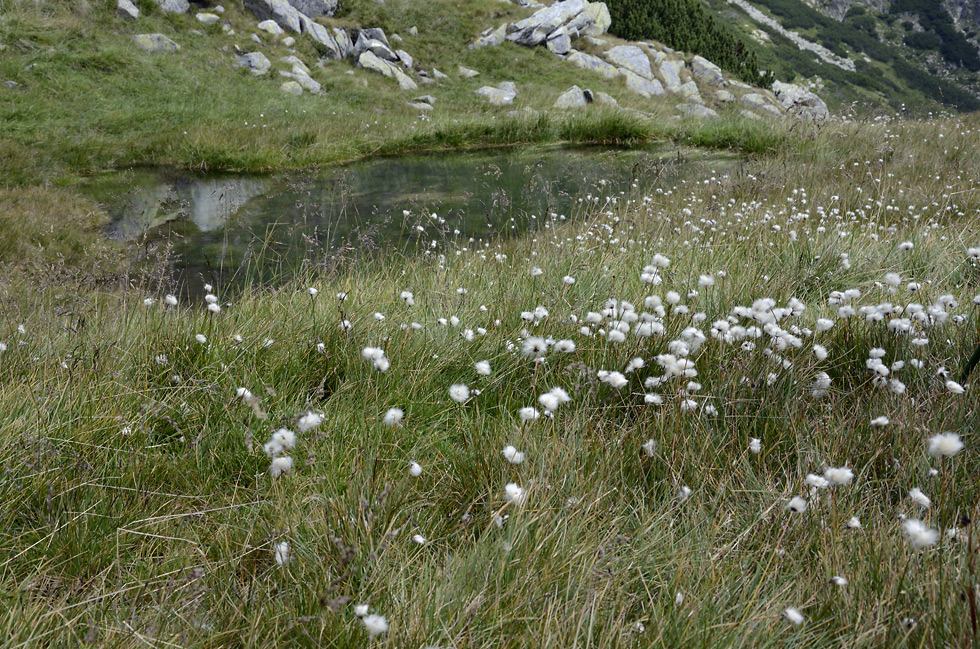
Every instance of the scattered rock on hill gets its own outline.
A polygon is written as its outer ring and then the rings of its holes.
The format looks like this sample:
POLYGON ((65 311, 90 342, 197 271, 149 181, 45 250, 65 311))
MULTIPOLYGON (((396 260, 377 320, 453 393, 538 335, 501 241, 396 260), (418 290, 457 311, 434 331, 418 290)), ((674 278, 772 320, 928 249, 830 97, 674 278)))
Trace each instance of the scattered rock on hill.
POLYGON ((574 49, 568 56, 566 60, 576 65, 577 67, 595 72, 608 79, 616 78, 620 73, 616 67, 605 61, 599 58, 574 49))
POLYGON ((238 57, 238 62, 240 66, 249 69, 254 75, 258 76, 266 74, 271 67, 271 63, 267 57, 261 52, 251 52, 238 57))
POLYGON ((479 75, 478 71, 464 67, 461 64, 458 68, 458 74, 465 78, 471 78, 479 75))
POLYGON ((681 103, 675 107, 682 112, 685 116, 700 118, 715 118, 719 117, 717 112, 703 105, 694 103, 681 103))
POLYGON ((512 82, 502 82, 496 87, 484 86, 474 92, 478 95, 484 97, 493 105, 499 106, 512 104, 517 94, 517 90, 516 85, 512 82))
POLYGON ((278 36, 285 33, 283 29, 273 20, 264 20, 259 22, 257 26, 258 29, 274 36, 278 36))
POLYGON ((123 18, 129 20, 134 20, 138 19, 140 15, 140 11, 131 0, 117 0, 117 13, 123 18))
POLYGON ((303 94, 303 88, 295 81, 290 80, 285 82, 280 86, 280 90, 284 93, 297 96, 303 94))
POLYGON ((365 50, 360 55, 358 59, 358 67, 380 73, 385 76, 395 78, 401 88, 405 90, 417 90, 417 84, 400 69, 391 63, 379 57, 370 50, 365 50))
POLYGON ((721 84, 724 80, 724 76, 720 67, 708 60, 695 54, 691 62, 691 68, 693 73, 696 78, 712 84, 721 84))
POLYGON ((532 47, 546 43, 551 35, 561 28, 571 41, 583 36, 599 36, 607 30, 611 22, 607 7, 603 2, 590 3, 586 0, 562 0, 547 7, 541 8, 531 16, 507 26, 507 39, 518 44, 532 47))
POLYGON ((190 6, 188 0, 156 0, 157 3, 163 11, 170 13, 175 13, 182 14, 187 12, 190 6))
POLYGON ((783 83, 778 81, 773 84, 773 91, 784 109, 788 111, 806 118, 817 120, 827 119, 829 112, 825 102, 812 92, 794 84, 783 83))
POLYGON ((289 4, 303 14, 312 18, 323 16, 333 16, 338 4, 336 0, 288 0, 289 4))
POLYGON ((575 85, 560 95, 556 100, 554 104, 554 108, 572 108, 583 107, 593 102, 594 96, 591 90, 583 90, 575 85))
POLYGON ((658 96, 665 94, 664 88, 658 80, 646 78, 620 67, 620 71, 626 79, 626 85, 628 89, 644 97, 658 96))
POLYGON ((220 17, 214 13, 202 12, 198 12, 196 15, 196 19, 203 24, 209 25, 217 23, 220 19, 220 17))
POLYGON ((136 47, 147 52, 156 54, 159 53, 167 53, 174 52, 180 49, 179 45, 164 35, 157 33, 152 34, 140 34, 133 37, 136 47))
POLYGON ((285 0, 244 0, 244 7, 250 11, 261 21, 271 20, 275 22, 284 30, 300 33, 301 29, 300 12, 285 0))
POLYGON ((652 78, 653 76, 649 59, 645 52, 638 47, 631 45, 624 45, 614 47, 606 51, 606 57, 613 63, 640 76, 647 78, 652 78))

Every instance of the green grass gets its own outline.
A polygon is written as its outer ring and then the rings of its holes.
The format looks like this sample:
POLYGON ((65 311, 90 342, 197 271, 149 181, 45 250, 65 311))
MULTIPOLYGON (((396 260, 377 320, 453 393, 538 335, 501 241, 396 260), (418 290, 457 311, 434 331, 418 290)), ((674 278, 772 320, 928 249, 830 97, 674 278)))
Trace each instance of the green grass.
POLYGON ((286 286, 261 286, 229 299, 220 285, 222 312, 210 315, 201 305, 164 306, 151 269, 133 268, 114 285, 100 285, 85 258, 41 236, 61 211, 83 217, 93 211, 56 187, 3 206, 37 218, 26 235, 42 243, 5 254, 0 355, 0 619, 6 646, 368 646, 369 639, 352 606, 365 602, 392 625, 377 646, 804 646, 811 647, 946 646, 975 642, 965 595, 978 584, 969 540, 946 539, 926 551, 910 548, 896 516, 906 514, 972 538, 977 516, 976 385, 960 396, 949 393, 934 373, 942 365, 956 374, 976 346, 980 316, 970 300, 980 291, 980 268, 966 256, 978 226, 976 119, 833 125, 791 131, 799 147, 781 146, 778 133, 740 131, 761 153, 731 174, 644 197, 610 196, 509 243, 443 240, 432 255, 392 255, 302 276, 286 286), (709 336, 710 325, 757 298, 802 299, 808 310, 779 324, 812 328, 818 317, 837 317, 827 295, 853 286, 863 293, 856 305, 933 303, 944 293, 955 295, 966 321, 921 329, 931 342, 923 348, 857 316, 777 353, 790 365, 773 362, 765 333, 750 351, 709 336), (643 311, 645 296, 677 290, 690 314, 667 313, 664 336, 613 343, 580 335, 568 316, 601 310, 607 298, 627 299, 643 311), (706 333, 705 343, 692 354, 701 387, 692 398, 718 410, 682 413, 678 379, 657 389, 665 405, 644 405, 643 379, 661 374, 655 359, 692 324, 706 333), (261 444, 308 409, 324 413, 322 426, 299 435, 291 473, 272 480, 261 444), (902 396, 873 385, 864 360, 875 345, 887 350, 886 363, 920 357, 927 367, 895 371, 908 388, 902 396), (847 464, 855 473, 854 483, 818 493, 802 516, 783 511, 788 497, 807 494, 804 476, 847 464), (549 353, 538 366, 518 352, 524 332, 577 341, 574 354, 549 353), (516 413, 554 385, 571 393, 554 418, 522 423, 516 413), (938 463, 924 452, 928 436, 947 430, 958 431, 967 447, 956 457, 938 463), (648 360, 619 391, 597 380, 598 370, 622 370, 636 356, 648 360), (641 283, 638 274, 658 251, 673 259, 659 287, 641 283), (392 368, 377 373, 360 354, 365 345, 384 347, 392 368), (458 381, 482 392, 464 404, 452 403, 446 390, 458 381), (55 280, 45 274, 46 250, 71 260, 55 280), (933 498, 929 512, 914 511, 907 493, 917 486, 933 498), (504 488, 513 481, 528 490, 524 506, 506 504, 504 488), (815 399, 809 389, 821 370, 833 379, 828 397, 815 399), (901 273, 903 289, 893 296, 877 285, 888 271, 901 273), (390 406, 407 411, 401 427, 386 427, 381 420, 390 406), (807 621, 795 628, 779 617, 787 606, 799 607, 807 621), (551 315, 535 326, 518 315, 541 304, 551 315), (508 443, 526 453, 524 464, 510 465, 500 453, 508 443), (278 567, 273 547, 284 540, 292 547, 289 565, 278 567), (480 378, 472 364, 489 359, 493 374, 480 378), (238 386, 254 392, 252 405, 236 397, 238 386), (843 529, 851 515, 861 518, 862 531, 843 529), (701 273, 715 274, 715 286, 698 287, 701 273), (763 440, 760 455, 747 451, 751 436, 763 440), (879 430, 868 423, 882 414, 893 422, 879 430), (467 342, 462 333, 479 326, 488 330, 467 342), (407 475, 412 460, 424 467, 420 478, 407 475), (813 344, 827 346, 826 361, 815 358, 813 344), (658 446, 650 458, 640 448, 652 438, 658 446), (415 293, 412 308, 398 297, 404 289, 415 293), (828 583, 833 574, 850 580, 845 588, 828 583), (903 288, 911 280, 924 284, 917 294, 903 288), (460 326, 437 324, 456 315, 460 326))

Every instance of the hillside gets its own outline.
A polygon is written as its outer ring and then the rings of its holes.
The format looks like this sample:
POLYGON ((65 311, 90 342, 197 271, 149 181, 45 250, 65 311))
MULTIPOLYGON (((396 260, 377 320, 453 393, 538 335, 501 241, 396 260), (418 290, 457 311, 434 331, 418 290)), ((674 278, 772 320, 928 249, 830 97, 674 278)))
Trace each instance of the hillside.
POLYGON ((894 110, 927 111, 941 106, 963 111, 980 109, 980 51, 978 47, 977 5, 969 2, 941 2, 937 0, 897 0, 890 2, 815 1, 809 4, 799 0, 706 0, 713 14, 746 42, 753 43, 761 68, 773 71, 781 81, 805 78, 834 106, 855 103, 884 106, 894 110))

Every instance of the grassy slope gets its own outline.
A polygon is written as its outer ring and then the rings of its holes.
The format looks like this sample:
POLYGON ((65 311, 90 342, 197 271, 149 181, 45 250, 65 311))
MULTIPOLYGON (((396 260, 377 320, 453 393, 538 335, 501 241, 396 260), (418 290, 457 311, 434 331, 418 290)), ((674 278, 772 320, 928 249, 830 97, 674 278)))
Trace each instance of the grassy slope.
POLYGON ((144 17, 128 24, 107 9, 108 3, 71 2, 42 5, 5 0, 0 15, 0 77, 24 84, 18 90, 0 92, 0 166, 7 186, 134 164, 172 164, 190 168, 268 170, 348 160, 365 155, 545 141, 627 142, 658 137, 682 137, 697 125, 668 122, 674 102, 645 100, 627 91, 622 81, 607 81, 561 61, 542 48, 530 49, 512 45, 477 51, 465 48, 481 30, 528 11, 491 0, 467 1, 464 11, 448 0, 419 3, 356 1, 338 24, 382 25, 388 33, 400 33, 419 67, 440 69, 454 77, 438 85, 422 86, 418 92, 400 92, 392 80, 355 68, 349 61, 329 62, 319 70, 310 40, 300 38, 296 48, 327 92, 324 96, 287 97, 278 90, 282 79, 273 74, 256 80, 234 66, 233 46, 262 51, 275 63, 289 52, 280 44, 270 42, 259 47, 249 39, 256 20, 233 2, 224 16, 238 30, 235 36, 224 35, 218 26, 203 27, 191 16, 166 15, 143 1, 144 17), (597 108, 564 116, 554 112, 540 119, 506 117, 507 108, 492 107, 473 93, 478 87, 506 80, 516 81, 521 93, 513 108, 549 108, 557 96, 573 84, 610 92, 625 106, 663 116, 650 122, 597 108), (173 55, 148 55, 135 50, 130 40, 133 33, 160 32, 173 37, 183 48, 173 55), (423 120, 405 101, 424 92, 437 96, 436 109, 423 120), (460 63, 484 72, 474 79, 457 78, 455 70, 460 63), (413 25, 420 27, 418 37, 407 34, 413 25))
POLYGON ((585 206, 577 223, 553 224, 526 239, 473 251, 468 241, 442 244, 444 258, 399 259, 244 295, 215 318, 198 309, 143 307, 141 292, 36 287, 21 279, 4 286, 0 398, 1 507, 0 622, 8 646, 70 645, 89 639, 100 646, 367 646, 368 638, 343 598, 368 603, 391 621, 388 646, 763 646, 852 647, 949 645, 971 635, 963 594, 976 583, 964 542, 946 541, 937 549, 914 553, 903 539, 896 513, 912 513, 907 490, 918 485, 935 499, 927 523, 945 530, 967 513, 977 520, 976 398, 950 396, 932 375, 941 364, 956 369, 976 343, 978 272, 963 250, 977 243, 977 123, 973 120, 883 125, 835 125, 803 132, 798 149, 748 163, 734 175, 652 196, 646 203, 585 206), (927 332, 933 342, 923 350, 855 317, 783 354, 793 362, 785 370, 761 354, 709 339, 696 356, 702 398, 718 406, 719 417, 680 414, 677 389, 663 388, 664 408, 642 405, 641 379, 659 372, 641 369, 621 392, 595 381, 595 369, 621 369, 634 356, 653 358, 690 323, 689 316, 669 315, 667 337, 614 345, 577 336, 567 316, 599 309, 610 296, 642 304, 645 294, 696 289, 698 274, 725 269, 729 275, 685 302, 712 321, 757 298, 798 296, 810 307, 794 324, 812 327, 831 290, 859 287, 863 304, 934 302, 940 293, 954 292, 969 320, 927 332), (293 474, 271 481, 260 444, 307 407, 324 412, 323 427, 299 437, 293 474), (552 312, 534 333, 578 340, 579 350, 536 367, 509 348, 525 327, 518 315, 540 303, 552 312), (804 493, 803 475, 847 463, 858 476, 799 517, 781 511, 787 497, 804 493), (887 361, 923 357, 927 370, 899 372, 909 391, 901 398, 871 385, 864 361, 869 348, 886 347, 887 361), (960 431, 968 448, 930 479, 924 439, 943 429, 960 431), (521 425, 515 411, 555 384, 574 397, 552 420, 521 425), (888 296, 874 285, 889 270, 926 284, 923 293, 888 296), (657 250, 674 258, 662 287, 643 285, 637 274, 657 250), (381 344, 393 363, 389 373, 375 373, 359 355, 362 346, 381 344), (462 381, 484 392, 462 407, 447 399, 448 385, 462 381), (819 369, 834 377, 830 398, 814 401, 808 387, 819 369), (524 508, 506 507, 502 489, 512 481, 531 490, 524 508), (408 411, 403 427, 387 428, 380 418, 393 405, 408 411), (800 607, 808 621, 796 629, 778 617, 785 606, 800 607), (286 539, 293 549, 287 569, 276 566, 272 545, 286 539), (528 453, 523 465, 508 465, 499 453, 506 443, 528 453), (237 386, 248 386, 261 400, 255 410, 234 398, 237 386), (459 333, 479 325, 490 331, 469 344, 459 333), (885 414, 894 422, 888 429, 870 429, 870 418, 885 414), (489 358, 494 374, 479 379, 472 366, 489 358), (840 525, 856 514, 865 530, 849 534, 840 525), (817 340, 831 352, 821 364, 810 351, 817 340), (762 455, 746 452, 749 437, 763 439, 762 455), (460 328, 438 326, 437 317, 459 316, 460 328), (653 459, 639 451, 648 438, 659 444, 653 459), (397 296, 412 289, 419 305, 408 308, 397 296), (851 580, 844 590, 826 583, 836 573, 851 580), (680 484, 694 489, 685 503, 674 499, 680 484), (408 461, 421 462, 422 477, 407 476, 408 461), (895 248, 905 238, 917 244, 910 254, 895 248), (337 326, 343 317, 355 322, 349 335, 337 326), (918 623, 910 633, 899 622, 908 615, 918 623), (850 253, 852 269, 840 268, 841 252, 850 253), (399 324, 422 322, 422 331, 401 330, 399 324), (351 294, 342 306, 332 297, 340 289, 351 294), (429 540, 422 548, 410 540, 417 532, 429 540))

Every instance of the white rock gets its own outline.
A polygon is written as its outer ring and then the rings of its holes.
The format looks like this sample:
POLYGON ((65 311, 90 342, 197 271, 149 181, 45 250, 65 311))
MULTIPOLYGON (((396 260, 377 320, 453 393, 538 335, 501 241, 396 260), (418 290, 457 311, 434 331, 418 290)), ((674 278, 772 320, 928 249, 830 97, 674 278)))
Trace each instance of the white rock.
POLYGON ((217 23, 221 18, 217 15, 212 13, 202 12, 198 12, 196 15, 196 19, 203 24, 209 25, 217 23))
POLYGON ((282 35, 285 31, 273 20, 264 20, 258 23, 257 28, 270 34, 275 35, 282 35))
POLYGON ((139 10, 131 0, 117 0, 117 13, 126 20, 135 20, 139 18, 140 14, 139 10))
POLYGON ((638 47, 631 45, 622 45, 611 48, 604 54, 608 60, 613 63, 640 76, 650 79, 653 75, 649 59, 645 52, 638 47))

